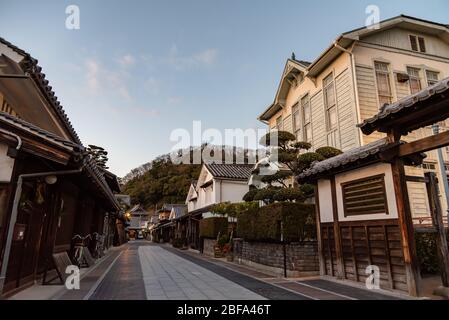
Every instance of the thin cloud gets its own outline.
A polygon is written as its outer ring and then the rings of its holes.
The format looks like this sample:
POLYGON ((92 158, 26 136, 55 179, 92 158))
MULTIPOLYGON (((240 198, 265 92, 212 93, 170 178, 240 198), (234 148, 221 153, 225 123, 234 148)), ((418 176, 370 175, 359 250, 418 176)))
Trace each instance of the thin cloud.
POLYGON ((118 94, 122 98, 126 100, 132 100, 127 84, 127 80, 129 79, 129 74, 122 70, 115 70, 108 68, 102 64, 97 60, 93 58, 90 58, 85 61, 85 73, 87 88, 91 94, 97 94, 106 92, 110 94, 118 94))
POLYGON ((176 96, 170 96, 169 98, 168 96, 167 103, 170 105, 176 105, 182 102, 183 101, 182 97, 176 96))
POLYGON ((153 77, 149 77, 144 83, 145 90, 150 93, 154 95, 156 95, 159 93, 160 89, 160 82, 153 77))
POLYGON ((126 67, 134 65, 136 63, 136 59, 133 55, 129 54, 126 54, 118 59, 119 64, 124 67, 126 67))
POLYGON ((179 51, 176 45, 172 45, 169 51, 168 58, 166 59, 167 63, 173 67, 177 70, 183 70, 195 67, 205 67, 213 65, 216 62, 218 54, 218 49, 210 48, 194 54, 189 56, 184 56, 179 54, 179 51))

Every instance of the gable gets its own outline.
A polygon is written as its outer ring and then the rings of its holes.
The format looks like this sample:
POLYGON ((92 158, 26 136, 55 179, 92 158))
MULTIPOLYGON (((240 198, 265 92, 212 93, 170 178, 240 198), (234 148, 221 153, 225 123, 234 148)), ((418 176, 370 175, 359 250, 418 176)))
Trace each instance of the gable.
POLYGON ((411 50, 410 35, 421 37, 425 40, 426 53, 429 54, 442 57, 449 58, 449 42, 443 37, 411 28, 407 29, 399 27, 394 27, 360 38, 361 42, 396 48, 404 50, 411 50))

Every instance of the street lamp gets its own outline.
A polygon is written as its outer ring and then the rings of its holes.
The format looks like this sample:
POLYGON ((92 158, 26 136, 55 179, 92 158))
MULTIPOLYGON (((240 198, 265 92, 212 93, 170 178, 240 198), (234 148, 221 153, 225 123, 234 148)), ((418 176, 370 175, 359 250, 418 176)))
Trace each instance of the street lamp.
MULTIPOLYGON (((438 148, 437 150, 438 154, 438 160, 440 168, 441 175, 443 180, 444 189, 446 198, 447 208, 447 212, 448 222, 449 224, 449 186, 445 165, 443 158, 442 148, 438 148)), ((439 125, 437 124, 433 124, 432 126, 433 134, 435 135, 439 134, 439 125)))

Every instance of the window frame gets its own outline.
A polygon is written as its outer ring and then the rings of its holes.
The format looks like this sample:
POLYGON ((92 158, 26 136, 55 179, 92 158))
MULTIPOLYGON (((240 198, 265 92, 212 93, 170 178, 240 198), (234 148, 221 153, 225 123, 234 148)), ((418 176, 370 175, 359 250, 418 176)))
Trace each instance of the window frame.
POLYGON ((409 34, 408 36, 410 48, 411 51, 419 53, 427 53, 427 51, 426 38, 423 36, 415 34, 409 34), (412 40, 413 37, 416 45, 416 50, 413 49, 412 40), (422 44, 421 42, 422 40, 422 44))
POLYGON ((406 67, 406 68, 408 76, 409 76, 409 85, 410 93, 413 94, 414 94, 422 90, 421 75, 422 70, 420 68, 409 66, 406 67), (412 79, 418 82, 419 87, 418 91, 414 92, 413 93, 411 81, 412 79), (410 74, 412 73, 408 72, 412 70, 417 71, 417 76, 410 74))
POLYGON ((292 127, 293 133, 295 136, 297 141, 298 140, 301 138, 298 135, 298 131, 300 136, 301 134, 302 136, 302 127, 301 118, 300 107, 300 103, 298 100, 292 107, 292 127), (295 118, 298 117, 298 119, 295 118))
POLYGON ((312 118, 311 103, 310 96, 311 95, 307 94, 300 98, 301 111, 302 121, 302 130, 303 134, 302 136, 302 140, 306 142, 312 142, 312 118), (308 117, 306 117, 306 111, 304 107, 307 103, 308 107, 308 117), (305 128, 309 128, 310 125, 310 137, 308 136, 307 131, 309 131, 305 128), (306 101, 306 103, 302 102, 306 101))
POLYGON ((330 72, 327 76, 323 78, 322 83, 323 98, 323 102, 325 110, 326 128, 328 133, 334 131, 338 129, 338 117, 337 102, 337 98, 335 84, 335 79, 334 72, 330 72), (329 89, 330 86, 332 86, 332 93, 334 98, 334 102, 333 105, 329 106, 329 102, 327 100, 327 93, 329 89), (330 112, 328 112, 332 109, 334 109, 335 113, 335 126, 333 127, 331 126, 330 117, 330 112), (329 83, 325 84, 326 80, 331 77, 332 79, 329 83))
POLYGON ((375 83, 377 92, 378 108, 382 108, 384 104, 381 105, 381 97, 388 97, 385 95, 380 93, 379 87, 378 74, 382 74, 385 75, 388 82, 389 92, 389 104, 391 104, 394 100, 394 95, 392 83, 394 83, 394 81, 392 81, 391 72, 390 62, 383 61, 379 60, 374 60, 374 67, 375 83), (382 64, 387 66, 387 71, 381 70, 376 69, 376 64, 382 64))
POLYGON ((435 84, 436 83, 440 80, 439 77, 440 72, 438 71, 427 69, 425 71, 425 78, 427 87, 428 87, 435 84), (436 74, 436 80, 429 80, 429 73, 433 73, 436 74), (434 83, 429 84, 429 81, 431 81, 434 83))
POLYGON ((283 130, 283 117, 282 115, 278 115, 280 116, 276 117, 275 124, 275 129, 279 131, 283 130), (280 121, 277 120, 281 119, 280 120, 280 121))

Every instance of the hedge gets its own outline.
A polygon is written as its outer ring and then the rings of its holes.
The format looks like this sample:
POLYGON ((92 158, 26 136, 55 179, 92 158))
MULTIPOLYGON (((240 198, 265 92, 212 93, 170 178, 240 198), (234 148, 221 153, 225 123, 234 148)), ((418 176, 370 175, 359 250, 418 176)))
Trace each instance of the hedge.
POLYGON ((316 239, 316 230, 314 205, 301 203, 280 202, 261 207, 257 209, 253 209, 239 215, 237 225, 237 235, 247 241, 259 241, 276 242, 281 240, 281 221, 284 229, 284 240, 287 242, 295 242, 313 239, 316 239))
MULTIPOLYGON (((421 273, 426 274, 439 274, 440 272, 439 262, 437 253, 436 242, 436 233, 427 232, 415 232, 415 237, 416 247, 421 273)), ((447 231, 447 236, 448 244, 449 246, 449 231, 447 231)))
POLYGON ((201 219, 199 223, 199 231, 200 237, 207 238, 213 238, 211 239, 217 238, 218 234, 227 235, 228 231, 228 218, 226 217, 211 217, 209 218, 201 219))

